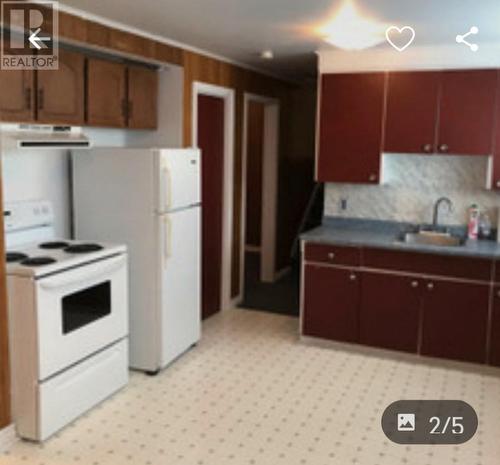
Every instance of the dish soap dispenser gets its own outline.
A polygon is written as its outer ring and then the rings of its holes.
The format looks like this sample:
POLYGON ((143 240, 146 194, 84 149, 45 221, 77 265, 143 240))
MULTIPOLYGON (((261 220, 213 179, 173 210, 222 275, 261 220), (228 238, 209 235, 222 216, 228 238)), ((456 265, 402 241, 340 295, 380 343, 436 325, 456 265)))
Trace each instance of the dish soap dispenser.
POLYGON ((480 210, 477 204, 473 204, 469 209, 468 233, 468 238, 474 240, 478 240, 479 230, 480 210))

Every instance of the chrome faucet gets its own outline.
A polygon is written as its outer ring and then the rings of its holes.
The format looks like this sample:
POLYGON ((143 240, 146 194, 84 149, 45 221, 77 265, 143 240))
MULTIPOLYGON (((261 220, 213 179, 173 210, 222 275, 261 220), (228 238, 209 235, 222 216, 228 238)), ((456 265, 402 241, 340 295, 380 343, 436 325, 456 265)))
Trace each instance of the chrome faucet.
POLYGON ((453 204, 451 200, 446 197, 442 197, 438 199, 434 205, 433 220, 433 229, 437 229, 439 224, 439 213, 440 207, 442 203, 446 203, 448 207, 448 212, 452 212, 453 210, 453 204))

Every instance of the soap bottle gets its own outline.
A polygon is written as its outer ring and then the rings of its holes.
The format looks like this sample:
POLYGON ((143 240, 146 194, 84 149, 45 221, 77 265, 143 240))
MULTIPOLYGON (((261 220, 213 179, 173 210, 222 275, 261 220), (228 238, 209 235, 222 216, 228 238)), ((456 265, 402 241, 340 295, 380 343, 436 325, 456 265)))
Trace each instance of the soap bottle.
POLYGON ((469 209, 468 233, 468 238, 474 240, 478 240, 479 231, 479 227, 480 211, 479 207, 474 203, 469 209))

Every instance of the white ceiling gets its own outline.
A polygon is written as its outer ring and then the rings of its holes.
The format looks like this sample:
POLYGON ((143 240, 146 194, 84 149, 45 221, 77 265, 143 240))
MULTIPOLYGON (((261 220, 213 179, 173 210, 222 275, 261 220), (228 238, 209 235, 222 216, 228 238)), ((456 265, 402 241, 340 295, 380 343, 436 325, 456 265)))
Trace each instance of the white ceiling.
MULTIPOLYGON (((298 78, 315 73, 315 51, 321 48, 331 48, 311 32, 313 26, 325 21, 342 4, 341 0, 114 0, 63 0, 63 4, 116 21, 241 62, 281 75, 298 78), (265 49, 273 49, 276 59, 268 63, 259 57, 259 52, 265 49)), ((478 26, 481 33, 474 39, 479 43, 500 43, 500 0, 353 0, 363 14, 386 23, 412 26, 416 31, 415 45, 436 45, 453 43, 456 35, 467 32, 472 25, 478 26)))

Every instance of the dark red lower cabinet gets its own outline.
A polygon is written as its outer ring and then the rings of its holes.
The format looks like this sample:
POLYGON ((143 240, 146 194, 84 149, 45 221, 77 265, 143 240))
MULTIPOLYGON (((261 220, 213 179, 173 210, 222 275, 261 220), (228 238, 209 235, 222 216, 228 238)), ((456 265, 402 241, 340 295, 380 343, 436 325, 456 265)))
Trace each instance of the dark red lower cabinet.
POLYGON ((495 286, 493 291, 492 312, 491 328, 490 337, 490 351, 489 364, 500 367, 500 286, 495 286))
POLYGON ((438 281, 426 281, 423 296, 423 320, 421 353, 424 355, 471 362, 486 363, 486 351, 490 285, 475 284, 460 282, 438 281))
POLYGON ((416 353, 418 349, 421 300, 421 291, 422 281, 414 278, 377 273, 364 273, 362 280, 362 290, 360 310, 360 343, 368 345, 388 349, 416 353))
POLYGON ((359 338, 358 321, 360 293, 360 282, 359 275, 353 271, 317 265, 306 265, 304 276, 304 300, 303 323, 303 335, 345 342, 358 342, 359 338))

